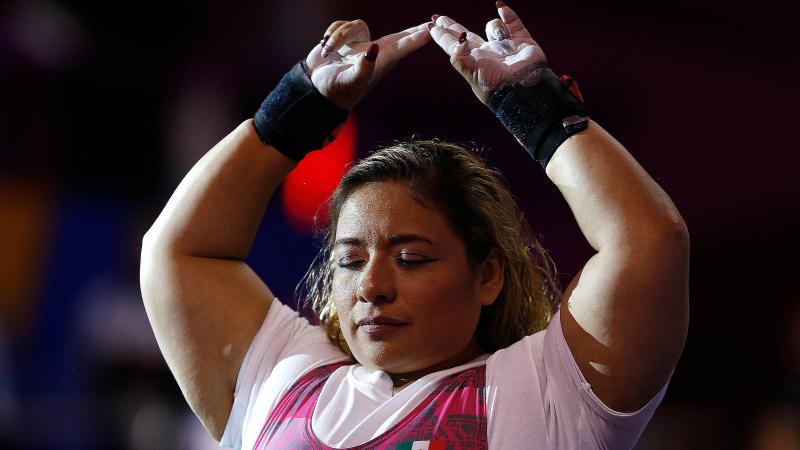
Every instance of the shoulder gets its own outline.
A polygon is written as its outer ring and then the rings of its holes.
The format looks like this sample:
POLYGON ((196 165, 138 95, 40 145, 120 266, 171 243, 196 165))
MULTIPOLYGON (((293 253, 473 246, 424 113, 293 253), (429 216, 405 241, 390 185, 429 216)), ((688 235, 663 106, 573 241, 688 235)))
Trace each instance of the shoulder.
POLYGON ((294 310, 276 299, 247 351, 238 374, 234 396, 234 402, 222 440, 223 444, 236 447, 242 443, 247 443, 252 434, 260 430, 260 426, 286 392, 302 377, 315 370, 325 371, 331 365, 345 363, 350 359, 331 344, 323 330, 317 326, 311 324, 294 310))
POLYGON ((586 443, 591 449, 600 444, 610 448, 628 448, 633 445, 663 397, 666 385, 642 408, 632 413, 618 412, 604 404, 595 394, 578 367, 564 336, 560 319, 560 313, 556 313, 545 330, 526 337, 509 347, 496 352, 487 363, 487 376, 489 415, 489 439, 499 448, 511 448, 523 442, 549 442, 552 447, 576 448, 586 443))

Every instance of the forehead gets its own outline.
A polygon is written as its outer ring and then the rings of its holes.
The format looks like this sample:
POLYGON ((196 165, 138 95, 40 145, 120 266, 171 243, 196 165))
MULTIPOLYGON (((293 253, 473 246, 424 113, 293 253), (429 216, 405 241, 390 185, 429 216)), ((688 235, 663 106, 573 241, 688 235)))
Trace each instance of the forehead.
POLYGON ((336 239, 351 237, 368 240, 379 239, 386 239, 390 236, 404 234, 415 234, 423 236, 434 242, 438 242, 455 238, 455 235, 444 216, 439 210, 422 204, 411 195, 407 181, 385 181, 365 184, 350 194, 341 207, 336 228, 336 239))

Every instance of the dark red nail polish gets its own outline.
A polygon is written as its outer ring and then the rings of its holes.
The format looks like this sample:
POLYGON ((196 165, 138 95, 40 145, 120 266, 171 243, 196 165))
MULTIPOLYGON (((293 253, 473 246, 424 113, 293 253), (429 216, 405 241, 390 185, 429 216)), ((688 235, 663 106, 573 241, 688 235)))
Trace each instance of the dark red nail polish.
POLYGON ((437 14, 433 14, 431 17, 431 20, 435 22, 438 18, 439 17, 441 17, 437 14))
POLYGON ((378 44, 374 43, 369 47, 369 48, 367 52, 366 53, 366 57, 367 61, 371 62, 375 62, 376 59, 378 55, 379 48, 378 44))
POLYGON ((467 34, 466 32, 462 32, 459 36, 458 41, 459 44, 461 44, 465 42, 467 38, 467 34))
POLYGON ((496 8, 499 8, 497 9, 504 7, 505 5, 503 1, 499 1, 499 0, 495 2, 496 8))
POLYGON ((324 47, 324 45, 330 37, 330 35, 325 35, 320 42, 324 47))

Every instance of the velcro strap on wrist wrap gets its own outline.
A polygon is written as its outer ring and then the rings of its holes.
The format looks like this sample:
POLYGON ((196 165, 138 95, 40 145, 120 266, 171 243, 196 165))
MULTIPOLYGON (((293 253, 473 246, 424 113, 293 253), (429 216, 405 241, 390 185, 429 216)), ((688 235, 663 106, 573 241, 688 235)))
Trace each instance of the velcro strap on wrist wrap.
POLYGON ((556 150, 568 137, 588 127, 588 120, 563 121, 570 116, 586 117, 587 112, 583 104, 576 99, 570 90, 549 67, 545 66, 537 69, 538 81, 531 86, 512 84, 496 90, 489 98, 489 106, 501 122, 517 139, 534 159, 545 167, 556 150))
POLYGON ((273 91, 267 96, 254 116, 254 126, 259 137, 263 143, 271 145, 288 157, 296 161, 301 160, 308 152, 319 149, 334 139, 340 125, 347 119, 349 111, 337 106, 321 94, 314 86, 307 72, 305 61, 301 60, 283 77, 273 91))

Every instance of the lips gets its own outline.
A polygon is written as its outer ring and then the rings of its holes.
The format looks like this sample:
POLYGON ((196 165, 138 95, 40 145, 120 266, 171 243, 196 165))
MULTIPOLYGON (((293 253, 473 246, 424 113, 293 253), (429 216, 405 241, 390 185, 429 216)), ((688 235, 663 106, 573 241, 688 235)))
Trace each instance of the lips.
POLYGON ((358 326, 358 330, 366 335, 371 341, 383 341, 391 339, 409 323, 400 320, 384 316, 375 316, 377 317, 365 318, 356 322, 358 326))
POLYGON ((408 323, 400 320, 385 316, 378 316, 370 318, 365 318, 360 320, 356 323, 359 327, 367 325, 393 325, 397 326, 406 324, 408 323))

